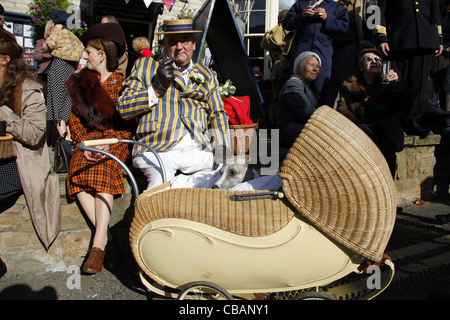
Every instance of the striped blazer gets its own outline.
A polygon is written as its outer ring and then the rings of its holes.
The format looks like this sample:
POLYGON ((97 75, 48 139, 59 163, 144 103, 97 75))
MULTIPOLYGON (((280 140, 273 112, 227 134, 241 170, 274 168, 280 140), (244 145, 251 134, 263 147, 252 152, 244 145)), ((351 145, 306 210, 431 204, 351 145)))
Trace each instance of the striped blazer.
MULTIPOLYGON (((124 90, 118 101, 117 107, 122 118, 127 119, 139 117, 136 139, 151 146, 155 151, 164 151, 176 145, 181 139, 186 130, 192 133, 197 140, 201 142, 203 146, 212 151, 215 146, 223 144, 230 149, 230 137, 228 123, 228 117, 219 90, 219 84, 215 72, 199 64, 194 64, 186 85, 180 72, 176 71, 174 80, 166 93, 156 105, 149 106, 148 89, 151 85, 151 81, 156 73, 159 62, 152 57, 137 59, 129 77, 124 82, 124 90), (202 74, 205 80, 203 84, 198 84, 190 79, 191 74, 202 74)), ((133 151, 133 157, 145 151, 144 147, 136 145, 133 151)))

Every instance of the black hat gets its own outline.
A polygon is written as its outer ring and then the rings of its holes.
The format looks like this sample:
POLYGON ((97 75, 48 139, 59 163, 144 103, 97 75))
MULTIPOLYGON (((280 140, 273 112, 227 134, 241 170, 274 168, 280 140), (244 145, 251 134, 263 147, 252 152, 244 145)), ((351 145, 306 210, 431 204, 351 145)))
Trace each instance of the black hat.
POLYGON ((5 11, 2 5, 0 3, 0 15, 4 15, 5 11))
POLYGON ((111 41, 115 43, 118 49, 118 56, 121 57, 125 51, 126 45, 126 40, 125 35, 122 28, 119 24, 115 23, 102 23, 95 25, 88 29, 83 35, 82 39, 85 46, 90 40, 95 39, 102 39, 111 41))
POLYGON ((365 54, 370 53, 372 53, 378 56, 383 60, 383 55, 380 51, 375 48, 362 48, 358 54, 357 59, 356 65, 357 65, 359 69, 359 67, 361 62, 362 62, 362 58, 363 58, 365 54))
POLYGON ((67 12, 63 11, 55 10, 50 12, 50 17, 54 24, 60 24, 64 26, 65 27, 67 27, 67 21, 70 17, 70 16, 67 12))
POLYGON ((381 58, 383 58, 383 56, 381 52, 375 48, 362 48, 358 54, 357 61, 366 54, 368 53, 372 53, 379 56, 381 58))

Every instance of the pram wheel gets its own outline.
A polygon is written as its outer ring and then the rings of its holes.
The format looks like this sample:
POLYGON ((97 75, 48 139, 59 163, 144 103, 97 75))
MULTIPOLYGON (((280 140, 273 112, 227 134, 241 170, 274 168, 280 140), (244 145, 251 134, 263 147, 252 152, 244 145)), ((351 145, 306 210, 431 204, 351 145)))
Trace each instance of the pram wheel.
POLYGON ((210 282, 204 281, 194 282, 188 285, 180 292, 178 296, 178 300, 233 300, 232 296, 224 289, 218 285, 210 282))
POLYGON ((337 300, 335 296, 328 294, 320 292, 304 292, 306 293, 301 293, 294 297, 293 300, 337 300))

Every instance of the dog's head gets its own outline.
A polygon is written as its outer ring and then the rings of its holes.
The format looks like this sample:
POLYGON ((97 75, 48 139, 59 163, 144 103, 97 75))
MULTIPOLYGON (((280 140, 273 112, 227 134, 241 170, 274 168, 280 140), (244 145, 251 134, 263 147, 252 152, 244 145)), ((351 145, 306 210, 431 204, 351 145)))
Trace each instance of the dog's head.
POLYGON ((224 164, 220 171, 221 176, 217 182, 213 185, 212 189, 229 189, 233 187, 242 182, 248 181, 254 178, 252 169, 248 163, 234 163, 230 164, 224 164))

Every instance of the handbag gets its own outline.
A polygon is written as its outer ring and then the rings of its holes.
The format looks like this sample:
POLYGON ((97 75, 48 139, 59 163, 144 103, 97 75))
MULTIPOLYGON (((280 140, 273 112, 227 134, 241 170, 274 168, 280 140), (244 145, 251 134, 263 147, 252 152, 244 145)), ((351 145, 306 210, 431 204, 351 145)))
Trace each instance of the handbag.
POLYGON ((73 150, 68 141, 60 137, 56 140, 55 146, 54 161, 54 171, 57 173, 67 173, 70 167, 70 161, 73 154, 73 150))

